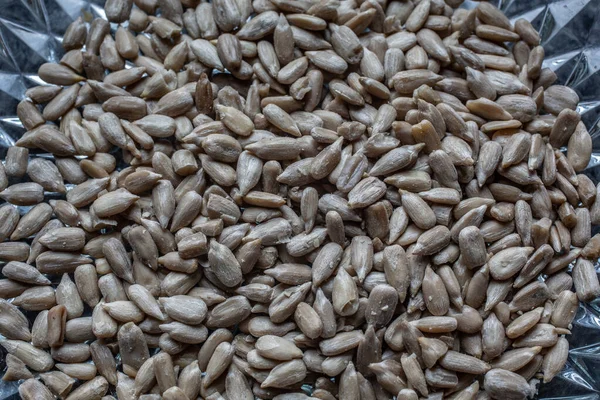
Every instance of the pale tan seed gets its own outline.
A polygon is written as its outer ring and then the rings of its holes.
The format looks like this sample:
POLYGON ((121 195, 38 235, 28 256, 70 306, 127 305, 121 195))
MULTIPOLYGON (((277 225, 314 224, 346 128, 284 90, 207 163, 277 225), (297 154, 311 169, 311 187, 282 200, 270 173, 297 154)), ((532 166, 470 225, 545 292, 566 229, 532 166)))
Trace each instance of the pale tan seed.
POLYGON ((13 304, 26 310, 35 311, 48 310, 56 304, 55 290, 48 286, 39 286, 37 287, 31 287, 27 289, 13 300, 13 304))
POLYGON ((493 369, 485 374, 484 386, 485 390, 493 396, 503 395, 517 398, 526 397, 532 395, 532 390, 528 383, 524 378, 517 374, 512 372, 500 369, 493 369))
POLYGON ((6 277, 15 281, 37 285, 50 285, 50 280, 39 272, 36 268, 30 265, 21 262, 15 261, 11 261, 4 266, 2 270, 2 274, 6 277))
POLYGON ((430 267, 425 270, 425 276, 423 282, 423 296, 428 310, 434 315, 444 315, 448 311, 449 303, 449 299, 447 291, 441 279, 430 267))
POLYGON ((545 383, 549 382, 563 368, 567 360, 568 356, 568 351, 569 345, 567 339, 562 336, 555 345, 545 355, 542 363, 542 367, 544 378, 545 383))
POLYGON ((590 261, 580 258, 577 261, 573 270, 573 280, 578 298, 583 301, 587 301, 587 300, 595 297, 600 290, 600 285, 598 284, 598 280, 594 270, 593 264, 590 261))
POLYGON ((22 399, 29 400, 37 399, 48 400, 54 398, 53 394, 50 391, 46 386, 34 378, 29 378, 22 383, 18 388, 19 395, 22 399))
POLYGON ((348 205, 353 209, 366 207, 372 204, 381 198, 385 194, 386 186, 381 180, 375 177, 370 177, 363 179, 355 185, 353 189, 348 194, 348 205))
POLYGON ((419 337, 418 342, 421 348, 422 352, 422 356, 427 367, 430 368, 447 352, 448 346, 442 341, 438 339, 434 339, 423 337, 419 337))
POLYGON ((50 370, 54 364, 51 356, 46 352, 35 347, 27 342, 16 340, 3 339, 0 343, 8 353, 18 358, 22 361, 30 368, 36 371, 43 372, 50 370))
POLYGON ((406 29, 411 32, 419 31, 424 24, 429 14, 431 7, 431 1, 425 1, 414 8, 408 17, 406 21, 406 29))
POLYGON ((18 308, 10 303, 9 303, 4 300, 0 300, 0 308, 2 311, 2 316, 0 319, 0 331, 6 338, 20 340, 28 341, 33 338, 28 326, 27 320, 18 308))
POLYGON ((478 374, 485 373, 490 370, 490 366, 485 362, 474 357, 454 351, 450 350, 441 358, 439 362, 441 366, 449 370, 459 372, 469 373, 471 374, 476 373, 478 374))
POLYGON ((277 387, 284 388, 303 380, 307 373, 305 364, 300 360, 293 360, 281 364, 271 370, 267 377, 261 385, 262 388, 271 387, 277 387))
POLYGON ((370 293, 368 303, 365 310, 365 318, 369 324, 374 326, 376 328, 386 326, 392 318, 398 302, 398 295, 394 287, 387 285, 377 285, 370 293))
POLYGON ((116 385, 117 383, 117 374, 116 363, 109 348, 105 345, 97 341, 90 344, 90 351, 92 359, 99 373, 110 383, 116 385))
POLYGON ((0 198, 14 205, 23 206, 34 205, 42 202, 44 197, 44 192, 43 187, 36 183, 31 182, 29 183, 21 183, 13 185, 0 192, 0 198))

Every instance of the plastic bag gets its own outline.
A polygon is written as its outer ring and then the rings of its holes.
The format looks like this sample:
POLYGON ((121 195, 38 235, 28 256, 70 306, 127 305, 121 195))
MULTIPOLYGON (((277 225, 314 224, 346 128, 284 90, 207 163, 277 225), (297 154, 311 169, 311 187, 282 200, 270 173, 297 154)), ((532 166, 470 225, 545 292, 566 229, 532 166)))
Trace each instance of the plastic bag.
MULTIPOLYGON (((37 75, 38 66, 45 62, 58 62, 64 52, 60 44, 61 36, 72 21, 81 15, 91 17, 104 16, 103 7, 104 0, 0 0, 0 158, 4 158, 7 149, 25 132, 16 116, 16 106, 24 97, 25 89, 44 83, 37 75)), ((494 0, 494 4, 502 9, 513 22, 520 18, 528 19, 540 33, 546 56, 543 67, 548 67, 555 71, 561 84, 565 84, 576 90, 580 97, 579 111, 593 139, 594 155, 586 172, 596 184, 600 178, 600 0, 494 0)), ((573 323, 572 335, 568 338, 571 346, 569 358, 564 370, 549 383, 540 385, 538 399, 578 399, 585 400, 600 399, 600 299, 591 304, 582 305, 573 323)), ((0 400, 18 399, 18 383, 0 381, 0 400)), ((5 351, 0 347, 0 371, 4 370, 5 351)), ((476 7, 477 2, 467 0, 461 7, 470 8, 476 7)))

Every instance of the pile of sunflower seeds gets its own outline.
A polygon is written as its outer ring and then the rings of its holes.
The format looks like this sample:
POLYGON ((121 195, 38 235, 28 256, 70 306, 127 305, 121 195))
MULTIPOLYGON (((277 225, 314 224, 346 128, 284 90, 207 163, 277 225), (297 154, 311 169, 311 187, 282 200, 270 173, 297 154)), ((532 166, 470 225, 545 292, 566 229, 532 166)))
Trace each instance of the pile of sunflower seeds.
POLYGON ((18 389, 23 399, 119 400, 246 400, 523 399, 534 396, 539 381, 549 382, 566 364, 571 323, 580 303, 600 296, 600 285, 593 265, 600 255, 600 235, 591 236, 591 225, 600 223, 600 194, 584 173, 592 152, 591 138, 576 110, 578 95, 566 86, 554 85, 556 74, 542 66, 544 51, 538 34, 526 19, 512 23, 496 7, 482 1, 475 10, 459 9, 460 0, 222 0, 106 0, 106 19, 75 20, 62 39, 66 52, 59 64, 42 64, 38 74, 48 85, 31 88, 16 110, 27 132, 8 151, 0 180, 0 259, 4 262, 0 284, 0 343, 8 353, 3 380, 23 380, 18 389))

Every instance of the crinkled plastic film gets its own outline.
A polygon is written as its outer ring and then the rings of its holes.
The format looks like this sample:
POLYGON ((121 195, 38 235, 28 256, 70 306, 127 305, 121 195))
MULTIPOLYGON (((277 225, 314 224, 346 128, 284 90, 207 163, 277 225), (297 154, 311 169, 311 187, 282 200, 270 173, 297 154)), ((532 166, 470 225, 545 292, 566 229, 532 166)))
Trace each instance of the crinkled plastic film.
MULTIPOLYGON (((16 105, 23 99, 26 89, 44 83, 37 75, 38 66, 45 62, 58 62, 63 53, 60 43, 62 35, 70 23, 80 15, 91 18, 104 15, 103 8, 104 0, 0 0, 0 158, 4 159, 7 149, 25 132, 16 115, 16 105)), ((600 179, 600 0, 492 0, 494 4, 500 7, 513 22, 519 18, 528 19, 540 33, 546 56, 543 67, 548 67, 555 71, 560 83, 570 86, 579 94, 580 102, 578 109, 593 138, 594 153, 586 172, 596 184, 600 179)), ((600 300, 582 305, 573 323, 572 334, 569 338, 570 350, 568 361, 563 371, 550 383, 541 385, 537 399, 576 399, 585 400, 600 399, 600 300)), ((0 400, 18 399, 17 388, 19 383, 0 381, 0 400)), ((0 347, 0 372, 4 373, 6 352, 0 347)), ((478 4, 473 1, 466 1, 463 7, 472 8, 478 4)))

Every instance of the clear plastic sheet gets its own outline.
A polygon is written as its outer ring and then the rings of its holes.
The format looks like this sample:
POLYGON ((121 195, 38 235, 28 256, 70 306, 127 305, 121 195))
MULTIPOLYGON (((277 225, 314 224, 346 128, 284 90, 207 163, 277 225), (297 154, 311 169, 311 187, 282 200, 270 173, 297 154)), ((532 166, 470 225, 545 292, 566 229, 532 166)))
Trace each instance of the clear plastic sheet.
MULTIPOLYGON (((0 159, 4 158, 7 149, 25 132, 16 115, 16 105, 23 99, 26 89, 44 83, 37 75, 38 66, 45 62, 58 62, 64 52, 60 44, 63 33, 71 22, 83 13, 92 17, 104 16, 103 8, 104 0, 0 0, 0 159)), ((580 97, 579 111, 593 138, 594 154, 586 172, 596 183, 600 180, 600 0, 491 0, 494 4, 500 7, 513 22, 520 18, 528 19, 540 32, 546 56, 544 67, 548 67, 555 71, 561 84, 565 84, 576 90, 580 97)), ((600 299, 590 304, 582 305, 573 323, 572 335, 568 338, 571 348, 567 366, 551 383, 540 386, 537 399, 574 399, 587 400, 600 399, 600 299)), ((0 381, 0 400, 18 399, 18 383, 0 381)), ((5 351, 0 346, 0 373, 4 370, 5 351)), ((477 2, 467 0, 463 7, 474 8, 477 2)))

